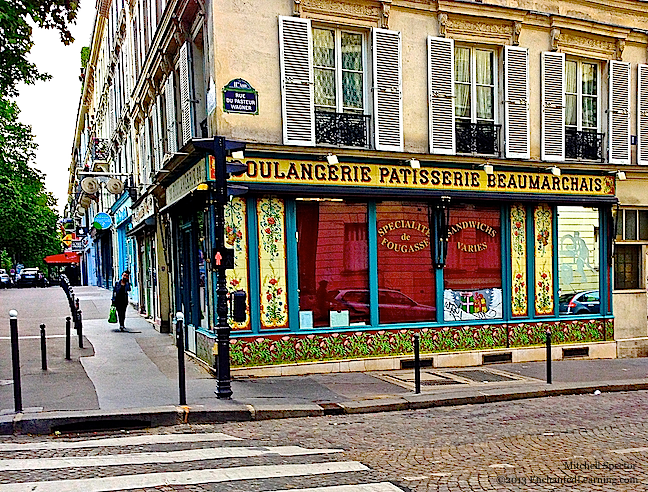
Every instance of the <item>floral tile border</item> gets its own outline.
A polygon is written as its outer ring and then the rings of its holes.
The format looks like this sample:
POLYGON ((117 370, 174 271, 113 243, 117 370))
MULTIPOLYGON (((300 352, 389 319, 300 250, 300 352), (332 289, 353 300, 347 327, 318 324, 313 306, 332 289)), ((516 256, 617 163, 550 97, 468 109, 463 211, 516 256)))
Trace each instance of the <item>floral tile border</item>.
MULTIPOLYGON (((429 328, 417 330, 383 330, 329 333, 302 335, 298 334, 232 338, 230 350, 232 367, 244 367, 301 362, 403 355, 413 353, 412 334, 419 332, 421 351, 427 353, 507 348, 507 324, 429 328)), ((551 328, 553 335, 553 344, 613 340, 613 321, 609 320, 576 320, 566 321, 508 324, 509 347, 520 347, 544 344, 546 330, 551 328)))

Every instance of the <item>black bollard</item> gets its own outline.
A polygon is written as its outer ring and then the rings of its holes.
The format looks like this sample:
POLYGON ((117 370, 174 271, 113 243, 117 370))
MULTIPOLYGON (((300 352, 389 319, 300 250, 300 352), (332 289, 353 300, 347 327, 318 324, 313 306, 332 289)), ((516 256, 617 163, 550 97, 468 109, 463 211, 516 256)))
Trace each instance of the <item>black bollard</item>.
POLYGON ((46 330, 45 332, 46 325, 41 323, 40 328, 41 351, 42 370, 47 371, 47 364, 46 343, 46 330))
POLYGON ((83 349, 84 347, 83 342, 83 338, 82 315, 82 311, 78 310, 77 315, 77 322, 78 342, 79 348, 83 349))
POLYGON ((546 370, 547 384, 552 384, 552 374, 551 361, 552 357, 551 352, 551 330, 547 328, 546 335, 546 370))
POLYGON ((70 354, 71 334, 71 317, 67 316, 69 317, 66 317, 66 336, 65 355, 65 359, 67 360, 71 360, 70 354))
POLYGON ((185 369, 184 352, 184 344, 183 327, 184 317, 183 313, 179 312, 176 315, 176 341, 178 360, 178 371, 179 397, 180 405, 186 405, 185 369))
POLYGON ((13 381, 14 385, 14 395, 15 409, 16 413, 22 412, 22 399, 20 373, 19 351, 18 338, 18 314, 16 310, 9 311, 10 321, 10 331, 12 355, 13 381))
POLYGON ((421 382, 420 375, 420 341, 419 343, 420 333, 415 333, 414 336, 414 359, 415 381, 415 393, 418 394, 420 393, 421 382))

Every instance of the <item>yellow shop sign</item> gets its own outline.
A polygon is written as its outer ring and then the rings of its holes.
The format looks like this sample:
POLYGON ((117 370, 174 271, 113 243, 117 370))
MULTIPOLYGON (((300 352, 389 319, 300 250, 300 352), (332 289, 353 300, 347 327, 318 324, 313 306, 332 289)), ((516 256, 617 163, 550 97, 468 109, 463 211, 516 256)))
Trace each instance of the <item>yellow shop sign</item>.
POLYGON ((446 190, 482 192, 532 193, 605 196, 614 195, 615 180, 613 176, 571 175, 555 176, 543 173, 527 172, 497 172, 489 176, 482 170, 474 170, 434 167, 425 167, 418 169, 404 166, 363 163, 346 163, 330 164, 320 161, 307 161, 282 159, 274 160, 256 160, 248 159, 246 163, 248 167, 247 173, 231 180, 238 182, 278 184, 349 186, 358 187, 377 187, 427 190, 446 190))

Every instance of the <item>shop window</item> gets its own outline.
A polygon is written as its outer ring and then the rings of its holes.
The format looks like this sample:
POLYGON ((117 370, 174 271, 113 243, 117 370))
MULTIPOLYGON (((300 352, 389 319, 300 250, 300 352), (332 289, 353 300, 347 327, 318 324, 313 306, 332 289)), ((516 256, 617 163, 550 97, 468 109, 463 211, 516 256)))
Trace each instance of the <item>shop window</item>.
POLYGON ((377 227, 378 297, 379 322, 383 324, 390 323, 436 321, 435 278, 430 249, 430 240, 428 216, 428 205, 424 203, 386 201, 376 205, 377 227))
POLYGON ((368 228, 367 204, 351 203, 335 200, 296 200, 298 241, 299 303, 301 328, 347 326, 355 324, 369 324, 369 296, 367 232, 368 228))
POLYGON ((638 210, 626 209, 619 211, 616 217, 616 239, 626 241, 648 241, 648 210, 638 210))
POLYGON ((614 267, 614 290, 633 289, 640 289, 640 278, 639 261, 641 249, 641 245, 615 244, 614 267))
POLYGON ((444 276, 444 320, 449 321, 455 320, 496 319, 502 317, 501 229, 501 212, 499 207, 487 207, 470 204, 452 206, 450 211, 448 251, 444 276))
POLYGON ((599 213, 598 209, 583 207, 566 206, 558 208, 558 239, 559 287, 559 311, 561 315, 574 314, 588 314, 599 313, 599 213), (583 299, 596 297, 596 301, 587 302, 583 299))

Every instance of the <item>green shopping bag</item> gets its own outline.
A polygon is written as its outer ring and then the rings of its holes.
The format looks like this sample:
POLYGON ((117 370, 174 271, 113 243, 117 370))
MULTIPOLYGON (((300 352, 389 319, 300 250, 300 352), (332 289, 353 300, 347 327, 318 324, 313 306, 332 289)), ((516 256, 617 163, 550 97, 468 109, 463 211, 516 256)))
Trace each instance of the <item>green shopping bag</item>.
POLYGON ((116 308, 115 306, 111 306, 108 321, 110 323, 116 323, 118 322, 117 317, 116 308))

